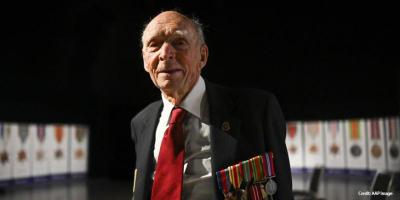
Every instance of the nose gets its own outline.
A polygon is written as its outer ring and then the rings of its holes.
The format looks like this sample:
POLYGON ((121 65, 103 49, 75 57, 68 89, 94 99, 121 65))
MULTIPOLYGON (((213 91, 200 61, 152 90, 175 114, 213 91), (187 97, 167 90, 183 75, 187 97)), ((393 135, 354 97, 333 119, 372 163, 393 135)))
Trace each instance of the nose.
POLYGON ((160 60, 164 61, 168 60, 173 59, 175 58, 175 54, 176 50, 175 49, 170 43, 166 42, 162 45, 162 46, 160 50, 160 60))

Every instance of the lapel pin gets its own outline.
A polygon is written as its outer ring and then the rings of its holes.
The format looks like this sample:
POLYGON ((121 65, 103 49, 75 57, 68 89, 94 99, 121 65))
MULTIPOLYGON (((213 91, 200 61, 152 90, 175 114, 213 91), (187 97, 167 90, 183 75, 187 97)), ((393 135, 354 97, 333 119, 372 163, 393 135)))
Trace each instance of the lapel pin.
POLYGON ((230 123, 228 121, 224 121, 222 124, 222 130, 225 132, 230 131, 231 127, 230 128, 230 123))

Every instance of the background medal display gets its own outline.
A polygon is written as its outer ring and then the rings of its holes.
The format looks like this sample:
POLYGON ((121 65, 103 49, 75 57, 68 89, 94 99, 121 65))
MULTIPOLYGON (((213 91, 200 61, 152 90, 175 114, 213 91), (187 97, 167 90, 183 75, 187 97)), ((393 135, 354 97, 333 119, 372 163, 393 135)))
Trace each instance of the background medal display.
POLYGON ((68 173, 68 162, 67 158, 66 153, 68 149, 68 132, 69 130, 67 125, 63 125, 58 124, 54 125, 46 125, 46 137, 48 136, 50 143, 51 156, 50 163, 50 172, 55 178, 60 175, 63 176, 68 173))
POLYGON ((68 170, 69 170, 71 174, 77 174, 84 175, 87 171, 88 148, 89 134, 89 129, 87 126, 79 125, 71 125, 69 126, 70 136, 70 143, 68 165, 68 170))
POLYGON ((330 153, 333 155, 337 155, 339 151, 339 146, 336 144, 332 144, 330 147, 330 153))
POLYGON ((368 165, 368 169, 370 170, 385 171, 387 170, 387 163, 386 158, 387 152, 384 147, 385 147, 385 123, 384 119, 374 118, 366 120, 367 124, 366 129, 367 127, 368 142, 369 154, 368 165))
POLYGON ((304 141, 303 138, 304 135, 303 126, 302 122, 296 121, 292 121, 287 123, 287 133, 286 142, 288 150, 289 158, 292 169, 302 169, 304 166, 304 150, 303 145, 304 141))
POLYGON ((388 152, 386 155, 387 163, 387 167, 388 171, 400 171, 400 158, 399 154, 400 142, 400 121, 399 117, 389 117, 385 119, 385 124, 386 130, 385 128, 386 135, 385 133, 386 139, 386 151, 388 152))
POLYGON ((389 152, 390 150, 390 154, 391 158, 396 159, 399 157, 399 149, 397 145, 395 144, 391 144, 390 148, 389 152))
POLYGON ((35 179, 36 180, 43 180, 45 176, 49 174, 50 162, 49 163, 50 157, 50 153, 49 143, 50 145, 48 134, 46 134, 46 130, 45 125, 41 124, 38 124, 33 127, 33 136, 34 134, 33 141, 33 150, 34 154, 33 165, 33 172, 32 172, 35 179))
POLYGON ((5 123, 0 123, 0 182, 5 181, 11 179, 12 169, 10 154, 12 150, 13 145, 11 139, 11 128, 9 124, 5 123))
MULTIPOLYGON (((63 127, 59 126, 56 126, 55 129, 55 138, 58 145, 59 147, 62 142, 64 138, 64 132, 63 127)), ((62 159, 63 155, 63 151, 60 146, 55 152, 55 158, 58 159, 62 159)))
POLYGON ((323 150, 324 142, 324 136, 323 132, 322 123, 321 121, 312 121, 308 122, 304 122, 304 128, 305 144, 307 151, 307 153, 305 153, 305 167, 311 169, 315 167, 315 166, 319 166, 324 165, 324 148, 323 150))
POLYGON ((2 166, 6 165, 9 161, 9 156, 7 150, 8 143, 10 136, 10 131, 5 131, 5 128, 3 123, 0 123, 0 160, 1 166, 2 166))
POLYGON ((347 161, 346 168, 353 170, 364 170, 368 169, 367 156, 367 140, 366 121, 362 119, 352 119, 345 122, 346 137, 347 149, 347 161))
POLYGON ((353 157, 357 157, 361 156, 362 152, 362 150, 360 146, 356 144, 355 144, 353 145, 352 145, 350 150, 351 154, 353 157))
POLYGON ((18 156, 18 161, 20 162, 24 162, 27 158, 27 156, 25 150, 25 143, 28 136, 28 126, 26 125, 20 125, 19 127, 18 134, 21 144, 20 151, 19 149, 18 156))
POLYGON ((27 124, 12 124, 12 132, 14 139, 14 150, 13 169, 13 177, 16 179, 24 179, 32 177, 32 170, 31 168, 33 160, 32 149, 32 134, 30 128, 33 125, 27 124))
POLYGON ((371 155, 376 158, 380 158, 382 154, 382 149, 376 144, 374 144, 371 149, 371 155))

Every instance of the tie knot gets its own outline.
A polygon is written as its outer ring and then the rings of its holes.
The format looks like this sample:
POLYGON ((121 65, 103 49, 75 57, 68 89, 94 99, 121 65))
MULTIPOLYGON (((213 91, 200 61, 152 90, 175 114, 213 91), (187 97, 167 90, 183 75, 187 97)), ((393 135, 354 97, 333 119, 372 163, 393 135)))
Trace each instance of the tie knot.
POLYGON ((177 107, 174 107, 171 114, 169 122, 169 124, 173 124, 182 122, 184 118, 186 111, 181 108, 177 107))

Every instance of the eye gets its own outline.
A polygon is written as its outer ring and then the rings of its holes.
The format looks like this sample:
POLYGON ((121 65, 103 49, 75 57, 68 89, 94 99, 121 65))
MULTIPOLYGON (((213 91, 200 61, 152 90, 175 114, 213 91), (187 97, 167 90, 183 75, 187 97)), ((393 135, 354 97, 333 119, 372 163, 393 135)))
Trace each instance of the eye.
POLYGON ((187 48, 188 46, 188 44, 186 40, 182 39, 176 39, 178 40, 174 40, 172 43, 172 44, 176 49, 183 50, 187 48))
POLYGON ((160 42, 154 41, 152 41, 148 43, 147 47, 148 51, 152 52, 156 51, 160 48, 162 43, 160 42))

